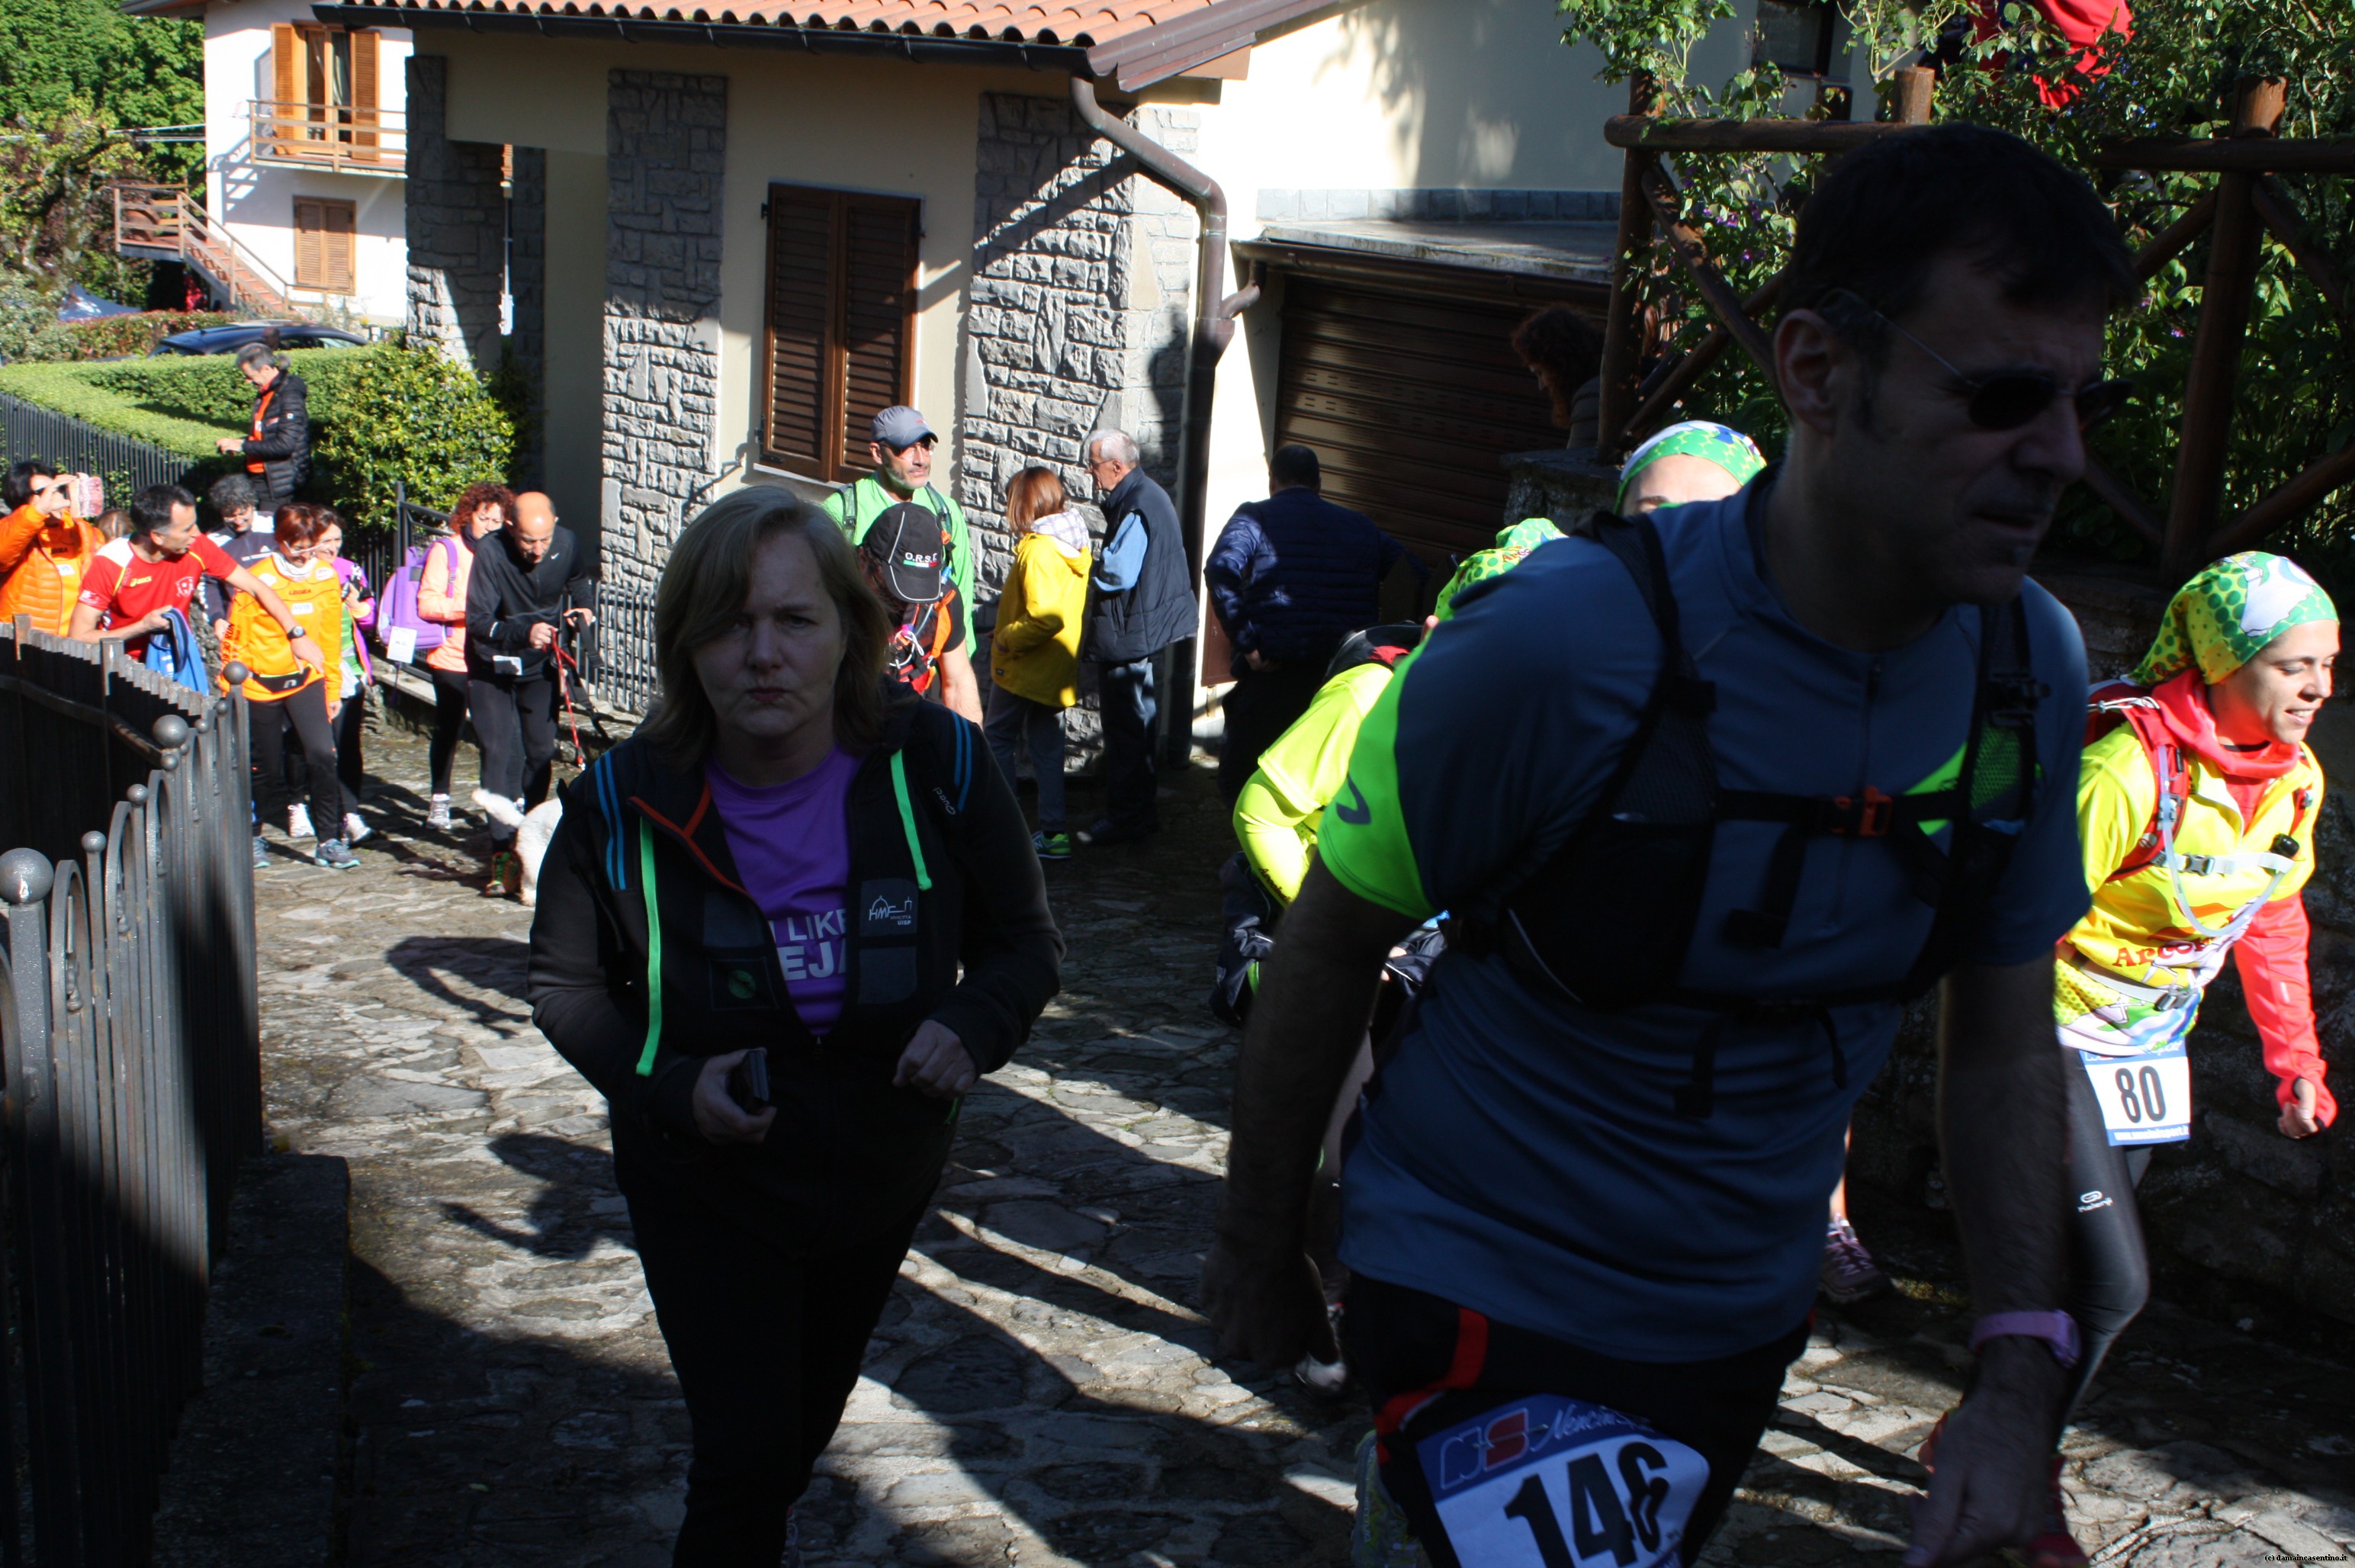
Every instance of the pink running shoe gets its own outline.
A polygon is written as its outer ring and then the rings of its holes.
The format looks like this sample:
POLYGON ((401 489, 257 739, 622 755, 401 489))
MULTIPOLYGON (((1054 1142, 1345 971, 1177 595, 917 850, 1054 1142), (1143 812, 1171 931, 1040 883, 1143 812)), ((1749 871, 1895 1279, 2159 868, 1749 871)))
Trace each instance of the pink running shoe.
POLYGON ((1844 1217, 1829 1222, 1821 1266, 1820 1289, 1835 1304, 1847 1305, 1879 1296, 1891 1289, 1891 1281, 1879 1267, 1851 1225, 1844 1217))

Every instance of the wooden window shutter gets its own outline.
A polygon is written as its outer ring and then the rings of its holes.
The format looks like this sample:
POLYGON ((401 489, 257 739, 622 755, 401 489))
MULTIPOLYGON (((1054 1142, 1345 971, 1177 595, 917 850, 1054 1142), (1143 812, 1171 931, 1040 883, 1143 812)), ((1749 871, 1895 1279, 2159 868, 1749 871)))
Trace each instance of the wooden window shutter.
POLYGON ((356 203, 338 201, 324 201, 319 204, 322 217, 321 266, 322 287, 332 293, 349 294, 356 292, 356 203))
POLYGON ((765 410, 763 462, 836 483, 867 470, 867 431, 875 412, 911 397, 919 201, 783 186, 770 187, 767 319, 762 374, 765 410))
POLYGON ((315 288, 324 287, 323 278, 325 265, 325 203, 315 199, 297 197, 294 202, 294 282, 298 287, 315 288))
POLYGON ((286 23, 272 26, 272 72, 273 100, 282 105, 302 101, 304 59, 301 37, 296 27, 286 23))
POLYGON ((354 29, 351 34, 351 123, 354 128, 351 137, 355 157, 369 162, 378 158, 379 113, 379 33, 374 29, 354 29))
POLYGON ((917 201, 847 196, 844 199, 844 292, 841 323, 844 400, 839 460, 845 470, 856 473, 868 467, 869 430, 876 413, 912 398, 912 350, 917 263, 917 201))
POLYGON ((771 187, 769 208, 769 285, 763 382, 766 399, 764 460, 774 465, 821 477, 830 477, 826 454, 832 450, 825 385, 832 355, 835 203, 830 194, 771 187))

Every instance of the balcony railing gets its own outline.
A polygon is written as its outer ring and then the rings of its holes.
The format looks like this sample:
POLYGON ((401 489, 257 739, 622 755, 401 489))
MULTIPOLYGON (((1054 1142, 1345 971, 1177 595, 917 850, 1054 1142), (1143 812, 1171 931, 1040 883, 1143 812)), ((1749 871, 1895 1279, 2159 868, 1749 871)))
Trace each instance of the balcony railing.
POLYGON ((299 315, 314 318, 347 297, 309 285, 291 283, 234 238, 185 187, 126 183, 113 185, 116 245, 121 253, 148 260, 177 260, 197 268, 238 313, 273 317, 299 315))
POLYGON ((405 172, 407 124, 403 112, 368 107, 268 101, 250 101, 251 155, 260 162, 341 169, 351 173, 400 175, 405 172))

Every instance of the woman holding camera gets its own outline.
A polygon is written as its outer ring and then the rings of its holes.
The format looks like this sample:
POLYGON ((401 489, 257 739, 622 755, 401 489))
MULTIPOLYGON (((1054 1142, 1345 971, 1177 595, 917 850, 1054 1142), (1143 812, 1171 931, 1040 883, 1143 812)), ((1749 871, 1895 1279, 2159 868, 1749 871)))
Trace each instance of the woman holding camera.
POLYGON ((693 522, 672 552, 656 595, 655 655, 664 697, 655 716, 564 791, 564 817, 542 866, 528 986, 536 1023, 610 1102, 617 1176, 694 1430, 687 1503, 674 1561, 683 1565, 798 1563, 790 1510, 840 1418, 868 1341, 945 1160, 963 1093, 1008 1059, 1056 988, 1061 949, 1023 816, 973 726, 942 707, 886 692, 881 669, 890 626, 836 525, 786 492, 761 487, 723 498, 693 522))

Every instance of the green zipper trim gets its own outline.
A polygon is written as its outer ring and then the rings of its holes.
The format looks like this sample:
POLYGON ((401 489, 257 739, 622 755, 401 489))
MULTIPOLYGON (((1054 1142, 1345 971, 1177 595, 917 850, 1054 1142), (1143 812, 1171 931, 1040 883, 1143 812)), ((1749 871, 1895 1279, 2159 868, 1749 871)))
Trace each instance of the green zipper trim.
POLYGON ((662 940, 651 834, 643 816, 638 823, 639 863, 647 923, 647 1028, 644 1048, 635 1070, 638 1076, 650 1076, 655 1061, 662 1030, 662 940))
POLYGON ((906 839, 913 859, 916 880, 920 891, 930 891, 932 887, 920 843, 904 769, 904 752, 894 752, 891 756, 890 770, 894 790, 906 839))

